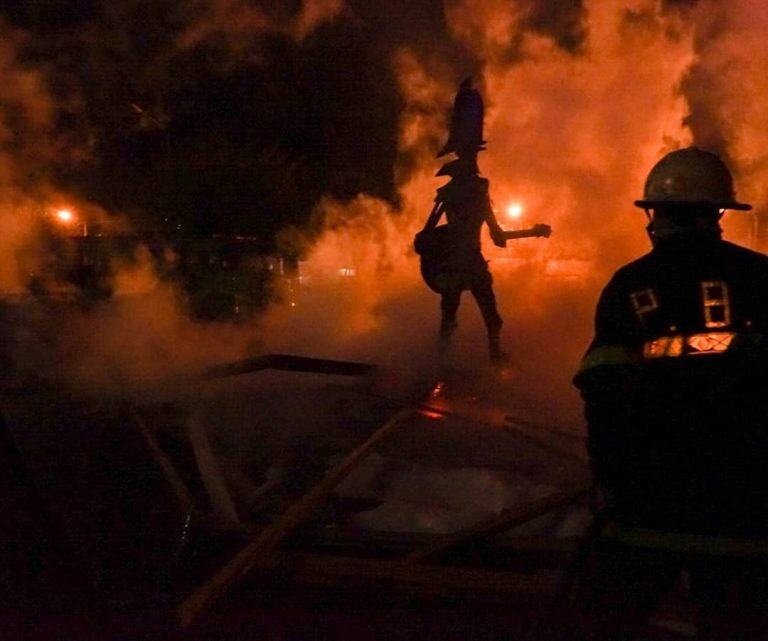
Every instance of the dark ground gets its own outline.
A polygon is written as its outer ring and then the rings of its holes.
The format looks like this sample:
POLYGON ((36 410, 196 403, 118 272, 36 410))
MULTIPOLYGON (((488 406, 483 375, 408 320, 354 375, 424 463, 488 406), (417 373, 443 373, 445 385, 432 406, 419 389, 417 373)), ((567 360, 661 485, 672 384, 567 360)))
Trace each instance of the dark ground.
MULTIPOLYGON (((248 540, 247 534, 217 534, 203 515, 188 525, 185 512, 130 417, 129 404, 101 399, 76 398, 59 390, 17 391, 3 395, 4 428, 2 478, 2 503, 0 609, 1 639, 284 639, 510 639, 527 626, 538 606, 530 597, 518 606, 497 598, 477 597, 467 590, 432 589, 422 583, 404 590, 398 581, 380 575, 367 581, 364 570, 345 581, 323 575, 309 577, 292 555, 305 551, 339 553, 338 545, 322 550, 311 542, 313 527, 293 539, 279 572, 258 573, 215 605, 197 626, 183 632, 177 627, 174 608, 248 540)), ((428 455, 439 458, 426 433, 415 429, 390 442, 387 448, 425 448, 428 455)), ((367 545, 342 553, 352 558, 401 556, 403 549, 377 550, 367 545)), ((442 439, 460 439, 459 428, 447 429, 442 439)), ((434 431, 435 427, 428 424, 418 429, 434 431)))

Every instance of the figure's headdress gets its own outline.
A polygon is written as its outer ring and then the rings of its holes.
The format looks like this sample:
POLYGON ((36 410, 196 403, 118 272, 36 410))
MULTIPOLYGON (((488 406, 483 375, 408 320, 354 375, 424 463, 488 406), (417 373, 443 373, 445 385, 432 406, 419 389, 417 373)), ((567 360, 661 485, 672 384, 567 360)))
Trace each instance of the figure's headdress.
POLYGON ((466 78, 461 84, 455 98, 451 119, 449 137, 447 142, 439 152, 437 158, 452 152, 459 156, 472 155, 485 148, 485 142, 483 138, 483 129, 484 107, 482 98, 479 92, 472 87, 472 78, 466 78))

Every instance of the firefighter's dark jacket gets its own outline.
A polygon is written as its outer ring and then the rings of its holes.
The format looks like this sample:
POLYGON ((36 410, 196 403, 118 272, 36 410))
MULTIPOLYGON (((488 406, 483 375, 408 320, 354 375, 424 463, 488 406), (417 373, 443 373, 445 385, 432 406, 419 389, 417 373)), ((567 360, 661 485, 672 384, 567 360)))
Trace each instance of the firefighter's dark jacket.
POLYGON ((659 242, 650 253, 618 270, 601 294, 596 314, 595 335, 574 381, 585 399, 589 436, 588 442, 595 481, 607 489, 610 510, 617 522, 672 531, 764 537, 768 534, 768 257, 719 239, 719 232, 706 235, 688 233, 659 242))

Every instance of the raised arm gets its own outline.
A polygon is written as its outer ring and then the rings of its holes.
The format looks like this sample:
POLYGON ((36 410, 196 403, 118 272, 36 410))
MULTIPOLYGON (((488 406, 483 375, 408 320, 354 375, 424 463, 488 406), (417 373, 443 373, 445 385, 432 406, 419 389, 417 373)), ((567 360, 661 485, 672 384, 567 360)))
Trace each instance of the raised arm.
POLYGON ((501 247, 506 247, 507 234, 511 232, 505 232, 500 226, 492 209, 489 200, 484 212, 484 219, 489 229, 491 238, 495 245, 501 247))
POLYGON ((505 248, 507 240, 534 237, 549 237, 551 234, 551 226, 544 224, 535 224, 530 229, 507 231, 502 229, 498 222, 494 213, 489 207, 484 217, 489 228, 491 237, 495 245, 505 248))

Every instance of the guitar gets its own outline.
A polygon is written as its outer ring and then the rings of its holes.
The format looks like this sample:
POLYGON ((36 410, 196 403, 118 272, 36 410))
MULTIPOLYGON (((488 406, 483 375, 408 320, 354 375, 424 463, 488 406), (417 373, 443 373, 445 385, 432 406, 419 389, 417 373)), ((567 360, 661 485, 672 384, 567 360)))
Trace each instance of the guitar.
MULTIPOLYGON (((465 252, 457 251, 457 243, 454 228, 448 225, 437 226, 419 231, 414 240, 414 249, 421 259, 420 264, 423 279, 430 288, 439 293, 467 289, 471 286, 472 270, 468 268, 465 252)), ((508 239, 532 237, 549 237, 552 231, 550 226, 545 224, 537 224, 529 229, 513 231, 501 231, 494 239, 495 244, 503 247, 508 239)), ((483 257, 478 253, 478 258, 484 266, 483 257)))

